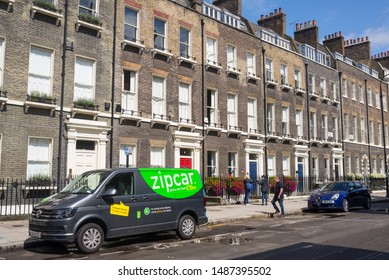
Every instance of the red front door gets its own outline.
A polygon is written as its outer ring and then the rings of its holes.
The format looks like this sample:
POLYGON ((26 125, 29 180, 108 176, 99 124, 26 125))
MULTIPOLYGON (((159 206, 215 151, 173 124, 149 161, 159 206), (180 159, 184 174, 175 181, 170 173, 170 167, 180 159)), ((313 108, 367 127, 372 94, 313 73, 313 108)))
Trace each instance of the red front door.
POLYGON ((180 158, 180 168, 187 168, 191 169, 192 167, 192 159, 190 158, 180 158))

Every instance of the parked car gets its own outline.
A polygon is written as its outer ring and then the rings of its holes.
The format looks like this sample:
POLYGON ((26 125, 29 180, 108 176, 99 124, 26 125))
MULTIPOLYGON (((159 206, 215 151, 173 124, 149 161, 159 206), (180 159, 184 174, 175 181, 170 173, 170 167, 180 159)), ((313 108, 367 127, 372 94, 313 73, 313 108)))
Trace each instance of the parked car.
POLYGON ((319 191, 312 193, 308 199, 308 208, 311 210, 327 210, 332 209, 341 210, 347 213, 351 207, 363 207, 366 209, 371 209, 371 197, 367 188, 363 184, 359 182, 349 181, 343 181, 341 182, 334 182, 323 186, 319 191))

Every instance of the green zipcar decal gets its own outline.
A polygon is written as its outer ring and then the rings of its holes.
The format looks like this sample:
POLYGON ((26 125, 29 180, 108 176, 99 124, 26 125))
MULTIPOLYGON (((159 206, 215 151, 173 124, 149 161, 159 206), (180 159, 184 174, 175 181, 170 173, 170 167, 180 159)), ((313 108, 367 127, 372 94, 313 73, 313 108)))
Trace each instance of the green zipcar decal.
POLYGON ((193 195, 202 189, 202 182, 198 172, 196 170, 186 169, 147 169, 139 168, 140 173, 143 178, 149 187, 156 193, 164 197, 174 199, 180 199, 187 198, 193 195))

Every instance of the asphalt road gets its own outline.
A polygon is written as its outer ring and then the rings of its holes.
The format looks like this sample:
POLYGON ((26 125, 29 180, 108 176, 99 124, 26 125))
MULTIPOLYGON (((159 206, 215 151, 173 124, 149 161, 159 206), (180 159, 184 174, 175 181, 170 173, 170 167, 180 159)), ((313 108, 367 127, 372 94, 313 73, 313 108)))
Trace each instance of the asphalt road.
POLYGON ((373 260, 389 260, 389 203, 376 203, 371 210, 358 209, 352 210, 348 213, 332 212, 303 213, 302 215, 288 216, 284 218, 269 218, 242 220, 232 223, 214 225, 200 228, 196 234, 196 238, 188 241, 180 241, 174 233, 165 233, 134 237, 108 243, 97 253, 88 255, 80 254, 75 247, 46 243, 41 246, 10 252, 0 253, 0 259, 13 260, 83 259, 96 260, 126 260, 130 259, 143 260, 183 260, 187 259, 200 260, 244 259, 275 260, 358 260, 362 259, 373 260))

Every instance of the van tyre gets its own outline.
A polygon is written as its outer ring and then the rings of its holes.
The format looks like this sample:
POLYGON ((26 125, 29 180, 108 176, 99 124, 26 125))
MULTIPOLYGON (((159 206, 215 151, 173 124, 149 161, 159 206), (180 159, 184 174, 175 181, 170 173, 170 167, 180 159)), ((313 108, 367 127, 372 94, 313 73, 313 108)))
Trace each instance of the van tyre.
POLYGON ((194 236, 196 228, 196 224, 194 219, 192 216, 188 215, 183 215, 179 220, 177 231, 178 236, 183 239, 185 240, 190 239, 194 236))
POLYGON ((98 225, 94 223, 89 223, 84 225, 77 231, 76 238, 75 242, 77 247, 81 252, 89 254, 89 253, 93 253, 99 250, 104 240, 104 233, 101 227, 98 225))

